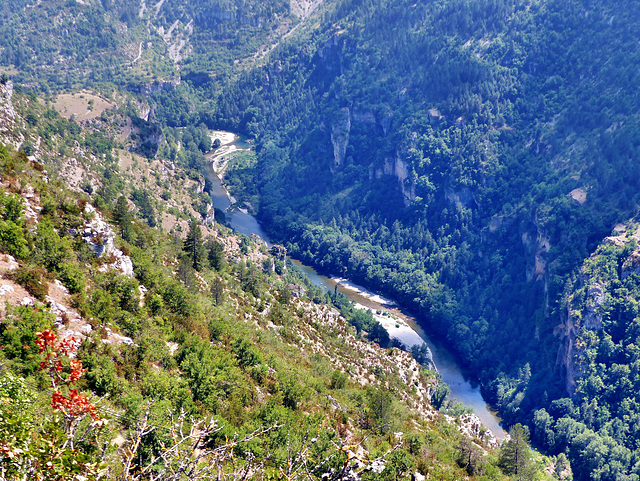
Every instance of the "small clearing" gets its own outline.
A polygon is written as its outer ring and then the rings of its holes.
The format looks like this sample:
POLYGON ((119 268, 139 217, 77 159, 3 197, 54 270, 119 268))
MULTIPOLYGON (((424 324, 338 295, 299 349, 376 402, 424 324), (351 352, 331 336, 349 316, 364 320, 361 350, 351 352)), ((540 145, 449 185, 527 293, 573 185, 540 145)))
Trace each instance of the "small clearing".
POLYGON ((139 45, 138 49, 138 53, 137 55, 130 64, 130 66, 132 66, 141 58, 143 50, 143 42, 140 42, 139 45))
POLYGON ((570 193, 571 198, 575 200, 580 204, 584 204, 586 202, 587 198, 587 193, 584 189, 578 188, 574 189, 570 193))
POLYGON ((58 95, 54 104, 54 109, 63 117, 68 119, 74 116, 79 121, 92 120, 101 116, 104 111, 116 107, 115 103, 113 103, 99 96, 89 92, 83 91, 71 94, 67 93, 58 95))
POLYGON ((129 137, 132 131, 132 122, 130 117, 126 116, 124 119, 124 125, 114 139, 118 142, 125 142, 129 137))

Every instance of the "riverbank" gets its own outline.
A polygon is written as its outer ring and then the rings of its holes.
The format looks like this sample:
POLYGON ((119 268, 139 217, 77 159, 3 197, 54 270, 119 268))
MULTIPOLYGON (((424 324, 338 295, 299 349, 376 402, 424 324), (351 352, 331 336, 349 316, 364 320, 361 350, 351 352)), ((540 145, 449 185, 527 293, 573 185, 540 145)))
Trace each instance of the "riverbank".
POLYGON ((395 311, 399 310, 399 306, 394 302, 353 283, 347 279, 336 277, 330 277, 341 289, 344 294, 351 293, 347 297, 353 298, 357 296, 363 299, 356 303, 356 307, 369 310, 375 318, 389 334, 390 338, 398 340, 409 351, 413 346, 425 344, 424 340, 403 317, 400 317, 395 311), (363 301, 365 299, 370 302, 363 301))
POLYGON ((211 166, 220 179, 224 179, 224 176, 228 167, 229 162, 232 158, 234 153, 243 151, 247 151, 252 148, 239 136, 233 133, 224 131, 212 131, 210 135, 212 142, 215 146, 216 141, 219 141, 219 147, 205 155, 205 159, 211 164, 211 166))
POLYGON ((465 376, 454 355, 450 352, 445 344, 430 337, 418 323, 415 317, 404 311, 393 301, 370 291, 346 279, 339 277, 329 277, 319 274, 314 268, 294 259, 292 261, 311 281, 315 285, 332 292, 337 288, 341 292, 358 306, 372 310, 378 320, 392 337, 396 338, 408 346, 426 344, 431 352, 434 365, 437 372, 441 375, 443 380, 451 389, 450 398, 472 409, 482 424, 491 431, 498 441, 505 440, 507 434, 500 425, 501 421, 496 411, 491 409, 482 396, 480 386, 472 384, 465 376))

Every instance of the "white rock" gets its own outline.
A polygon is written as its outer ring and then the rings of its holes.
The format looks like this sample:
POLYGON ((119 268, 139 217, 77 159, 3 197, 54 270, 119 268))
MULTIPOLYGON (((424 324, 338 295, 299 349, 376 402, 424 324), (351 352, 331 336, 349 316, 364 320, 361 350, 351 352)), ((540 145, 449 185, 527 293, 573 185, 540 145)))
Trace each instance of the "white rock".
POLYGON ((68 290, 67 289, 62 283, 59 279, 55 279, 54 283, 64 294, 68 294, 68 290))
POLYGON ((86 221, 83 236, 85 241, 92 249, 96 256, 109 255, 115 258, 114 262, 102 266, 98 269, 103 272, 112 269, 121 271, 124 275, 133 276, 133 265, 131 259, 120 250, 116 248, 114 242, 115 234, 112 228, 104 221, 99 213, 89 203, 85 207, 85 213, 94 214, 92 221, 86 221))
POLYGON ((380 474, 385 469, 386 463, 384 460, 374 460, 370 465, 370 469, 375 473, 380 474))

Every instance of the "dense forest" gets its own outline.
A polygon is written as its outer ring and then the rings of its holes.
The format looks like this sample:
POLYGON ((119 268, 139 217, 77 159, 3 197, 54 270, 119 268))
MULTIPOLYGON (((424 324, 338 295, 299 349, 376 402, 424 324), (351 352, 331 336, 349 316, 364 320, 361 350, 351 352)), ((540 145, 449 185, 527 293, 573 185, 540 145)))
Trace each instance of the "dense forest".
MULTIPOLYGON (((5 76, 51 97, 52 92, 89 87, 121 104, 135 125, 129 148, 150 158, 165 159, 184 169, 202 169, 209 149, 208 130, 217 127, 243 133, 255 142, 256 160, 236 164, 226 176, 234 194, 293 255, 327 273, 344 276, 387 295, 414 312, 427 329, 451 345, 508 425, 527 424, 537 448, 570 458, 576 479, 639 479, 635 353, 635 275, 626 275, 635 247, 631 240, 601 244, 619 222, 625 225, 638 213, 638 47, 640 4, 634 0, 622 6, 607 0, 435 0, 431 1, 329 0, 322 2, 186 2, 171 0, 154 4, 112 1, 28 3, 16 1, 5 5, 0 27, 4 37, 0 58, 5 76)), ((148 226, 159 221, 161 203, 140 185, 130 199, 148 226)), ((116 206, 118 176, 105 152, 101 153, 108 182, 93 193, 99 206, 116 206)), ((94 133, 89 144, 100 149, 116 148, 94 133)), ((207 198, 196 200, 196 212, 205 217, 207 198)), ((32 154, 37 139, 22 149, 32 154)), ((125 222, 122 237, 133 235, 125 222)))

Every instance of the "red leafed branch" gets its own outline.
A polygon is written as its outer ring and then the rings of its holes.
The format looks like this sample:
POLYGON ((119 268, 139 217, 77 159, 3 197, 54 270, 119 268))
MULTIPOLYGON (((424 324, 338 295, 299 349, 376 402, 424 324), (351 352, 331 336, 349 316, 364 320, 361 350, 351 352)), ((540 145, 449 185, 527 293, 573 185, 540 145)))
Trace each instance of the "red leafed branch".
POLYGON ((80 393, 73 387, 86 370, 82 366, 82 361, 68 358, 76 354, 78 341, 72 337, 60 340, 52 330, 47 329, 36 334, 35 344, 39 347, 39 354, 44 356, 40 364, 40 369, 49 373, 53 393, 51 397, 52 408, 56 411, 62 412, 65 417, 65 429, 70 443, 72 444, 75 431, 80 421, 88 414, 94 420, 98 420, 99 416, 95 405, 89 402, 88 398, 80 393), (64 368, 63 360, 68 359, 68 368, 64 368))

